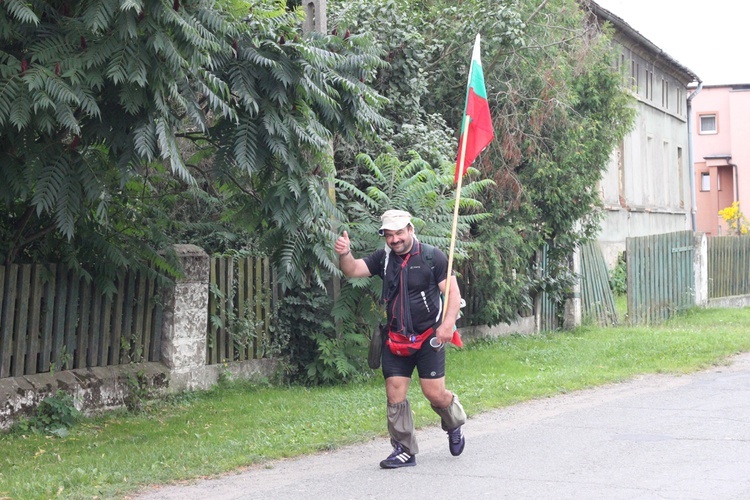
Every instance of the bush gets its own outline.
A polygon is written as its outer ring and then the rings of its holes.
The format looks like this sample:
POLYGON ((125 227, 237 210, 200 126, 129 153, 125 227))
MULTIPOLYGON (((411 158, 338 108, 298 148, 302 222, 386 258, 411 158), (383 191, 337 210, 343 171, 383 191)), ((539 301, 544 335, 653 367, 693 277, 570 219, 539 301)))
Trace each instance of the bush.
POLYGON ((312 385, 323 385, 346 382, 365 378, 369 372, 365 367, 367 339, 362 332, 351 332, 338 335, 330 313, 332 304, 325 290, 301 288, 287 293, 279 310, 276 333, 282 354, 288 362, 287 373, 291 382, 312 385))
POLYGON ((609 280, 610 282, 610 286, 614 294, 618 296, 623 295, 627 293, 627 269, 625 255, 624 253, 620 253, 616 265, 610 272, 609 280))

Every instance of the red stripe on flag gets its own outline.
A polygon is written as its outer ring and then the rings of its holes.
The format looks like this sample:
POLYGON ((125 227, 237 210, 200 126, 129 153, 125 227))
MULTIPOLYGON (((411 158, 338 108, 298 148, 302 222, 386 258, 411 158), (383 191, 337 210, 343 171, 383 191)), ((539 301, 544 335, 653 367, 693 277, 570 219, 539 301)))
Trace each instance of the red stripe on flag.
MULTIPOLYGON (((469 120, 469 124, 466 133, 466 147, 463 170, 460 163, 460 152, 457 161, 455 177, 454 181, 457 182, 460 175, 464 175, 470 166, 481 152, 494 139, 494 134, 488 101, 484 98, 475 93, 473 88, 469 88, 467 99, 465 120, 469 120)), ((459 144, 463 144, 464 138, 462 133, 459 144)))

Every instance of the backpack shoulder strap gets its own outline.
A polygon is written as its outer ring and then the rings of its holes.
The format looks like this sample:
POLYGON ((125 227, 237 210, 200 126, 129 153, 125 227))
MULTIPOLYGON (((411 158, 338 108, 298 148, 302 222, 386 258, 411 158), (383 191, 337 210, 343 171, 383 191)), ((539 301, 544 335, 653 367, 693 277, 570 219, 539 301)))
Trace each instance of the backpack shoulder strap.
POLYGON ((422 257, 426 264, 428 264, 431 270, 435 267, 434 261, 434 257, 435 247, 431 245, 422 243, 422 257))
POLYGON ((386 271, 388 266, 388 262, 390 253, 387 249, 383 255, 381 259, 381 265, 383 270, 382 275, 382 282, 381 301, 385 302, 386 298, 387 288, 386 271))

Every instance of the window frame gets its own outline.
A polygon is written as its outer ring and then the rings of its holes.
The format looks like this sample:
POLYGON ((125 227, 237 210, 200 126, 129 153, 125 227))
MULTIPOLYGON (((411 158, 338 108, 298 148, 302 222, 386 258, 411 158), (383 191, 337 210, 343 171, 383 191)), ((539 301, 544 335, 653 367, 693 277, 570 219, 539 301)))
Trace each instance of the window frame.
POLYGON ((713 135, 718 134, 718 114, 715 112, 704 112, 698 114, 698 133, 701 135, 713 135), (714 129, 704 129, 703 118, 713 117, 714 123, 714 129))

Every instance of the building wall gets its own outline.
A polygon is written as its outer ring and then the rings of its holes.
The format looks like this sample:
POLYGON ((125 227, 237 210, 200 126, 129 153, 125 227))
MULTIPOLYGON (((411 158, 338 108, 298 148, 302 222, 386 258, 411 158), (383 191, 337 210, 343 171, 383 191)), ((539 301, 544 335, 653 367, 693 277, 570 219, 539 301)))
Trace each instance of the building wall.
POLYGON ((634 97, 637 114, 634 127, 613 154, 599 187, 605 210, 598 239, 610 267, 614 265, 619 254, 625 251, 625 238, 691 229, 692 225, 691 217, 690 172, 686 107, 687 85, 691 78, 673 68, 657 55, 623 34, 615 32, 615 42, 619 52, 618 66, 623 76, 623 83, 629 87, 634 97))
POLYGON ((750 85, 727 85, 704 87, 693 100, 693 111, 696 125, 693 130, 697 212, 696 211, 697 230, 705 232, 709 235, 718 235, 727 234, 727 226, 717 213, 736 201, 740 201, 740 208, 746 216, 750 213, 750 186, 747 185, 750 178, 750 85), (701 118, 712 115, 716 117, 716 129, 714 133, 701 130, 701 118), (703 178, 708 175, 707 186, 703 178))
POLYGON ((750 85, 743 88, 734 87, 730 94, 730 127, 732 150, 732 163, 737 164, 737 192, 741 210, 750 219, 750 163, 750 85))

